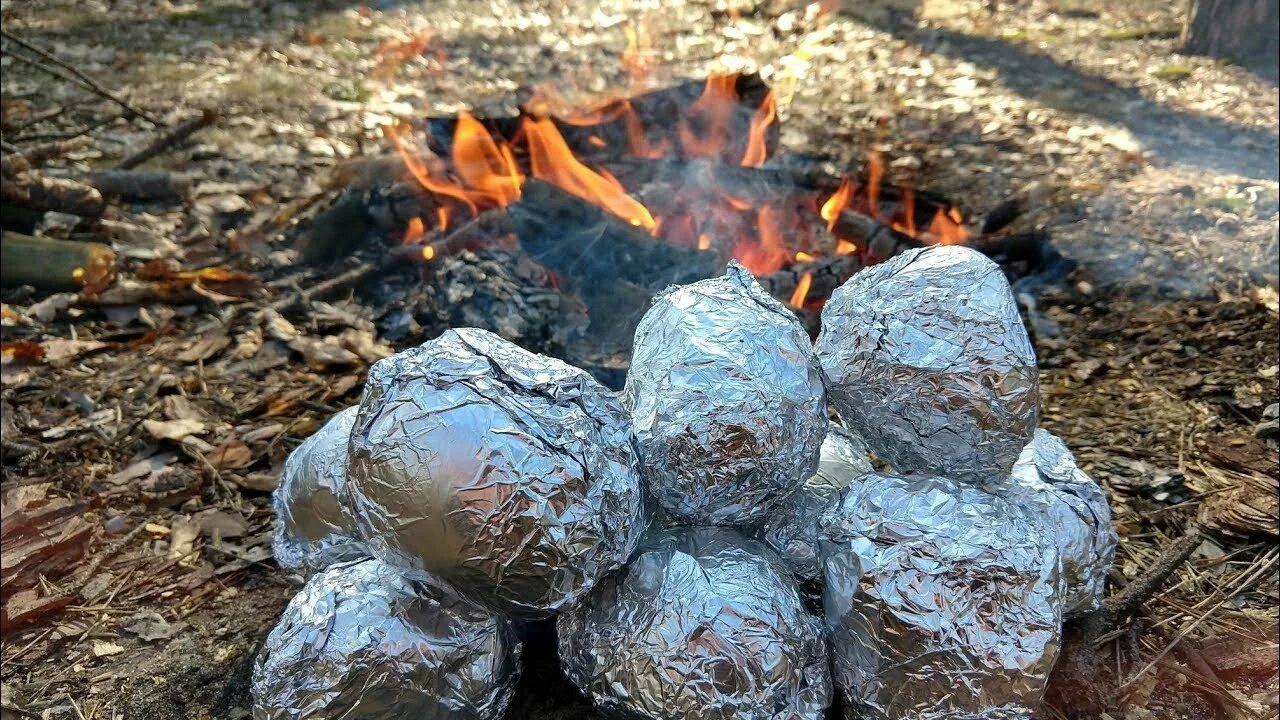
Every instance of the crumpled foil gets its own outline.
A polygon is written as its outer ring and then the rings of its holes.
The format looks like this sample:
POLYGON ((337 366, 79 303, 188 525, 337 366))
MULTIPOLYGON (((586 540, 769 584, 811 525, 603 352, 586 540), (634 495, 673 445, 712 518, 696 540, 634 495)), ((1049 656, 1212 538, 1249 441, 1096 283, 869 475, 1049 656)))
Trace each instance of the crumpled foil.
POLYGON ((702 525, 745 525, 765 516, 813 473, 828 422, 822 376, 807 336, 796 316, 764 291, 744 267, 731 262, 724 276, 669 289, 656 297, 637 327, 632 362, 622 397, 630 412, 645 478, 656 501, 682 523, 702 525))
POLYGON ((258 656, 252 680, 255 720, 399 720, 497 720, 507 707, 520 671, 520 642, 508 623, 438 585, 411 581, 390 566, 371 558, 333 566, 312 577, 287 607, 258 656))
POLYGON ((616 397, 584 372, 557 360, 530 353, 486 331, 469 328, 448 331, 438 338, 373 364, 352 435, 348 487, 361 536, 375 556, 416 576, 438 574, 471 600, 522 619, 545 618, 573 604, 604 576, 621 566, 637 545, 644 528, 643 497, 628 420, 616 397))
POLYGON ((1098 484, 1076 465, 1075 457, 1061 440, 1047 431, 1038 429, 1020 456, 1007 483, 997 486, 996 492, 1027 514, 1033 523, 1043 530, 1038 534, 1060 551, 1067 590, 1064 613, 1069 617, 1097 609, 1105 596, 1106 581, 1119 540, 1111 521, 1111 512, 1106 494, 1098 484))
POLYGON ((724 528, 681 528, 654 536, 622 571, 601 583, 579 607, 558 617, 560 656, 565 674, 608 716, 660 720, 818 720, 832 699, 826 650, 820 620, 808 614, 782 561, 762 544, 724 528))
POLYGON ((936 246, 908 252, 858 273, 834 292, 822 311, 822 331, 816 346, 834 404, 846 426, 866 439, 871 449, 901 474, 938 474, 960 481, 990 485, 1005 479, 1037 425, 1039 393, 1036 359, 1009 286, 999 266, 975 250, 956 246, 936 246))
POLYGON ((922 720, 1030 718, 1039 703, 1059 648, 1061 617, 1065 588, 1056 551, 1038 540, 1035 529, 1003 499, 970 485, 938 477, 905 478, 872 473, 850 487, 818 522, 824 570, 824 608, 831 639, 834 683, 847 700, 847 717, 922 720))
POLYGON ((271 501, 278 519, 273 541, 273 553, 281 566, 307 574, 321 570, 333 563, 368 557, 368 553, 355 537, 354 520, 346 502, 345 487, 347 476, 348 442, 358 408, 350 407, 336 414, 289 455, 271 501))
POLYGON ((757 536, 788 562, 797 578, 812 583, 821 582, 822 571, 817 534, 817 523, 822 513, 842 491, 855 481, 872 472, 873 468, 867 458, 867 449, 862 439, 832 422, 822 445, 817 471, 806 480, 801 488, 785 500, 765 521, 757 536))

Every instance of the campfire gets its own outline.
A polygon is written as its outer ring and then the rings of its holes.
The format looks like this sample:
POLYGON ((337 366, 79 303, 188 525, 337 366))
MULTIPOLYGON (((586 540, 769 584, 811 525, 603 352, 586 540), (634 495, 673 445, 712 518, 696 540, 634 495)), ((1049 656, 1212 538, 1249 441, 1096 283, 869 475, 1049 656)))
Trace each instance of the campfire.
POLYGON ((533 349, 550 352, 587 369, 611 387, 619 387, 629 361, 631 335, 649 298, 669 284, 687 283, 718 274, 731 259, 747 267, 769 293, 792 308, 816 337, 819 313, 832 291, 855 273, 915 247, 967 244, 1000 259, 1013 276, 1039 269, 1048 247, 1042 232, 1004 233, 1023 208, 1017 197, 973 217, 944 197, 888 179, 882 152, 870 152, 864 173, 833 176, 779 148, 780 117, 774 91, 753 74, 720 74, 666 88, 576 105, 545 87, 531 92, 514 117, 480 117, 469 112, 384 127, 396 168, 360 192, 358 202, 376 243, 352 247, 349 236, 327 237, 331 216, 321 215, 303 256, 324 259, 355 252, 379 256, 376 288, 366 286, 366 303, 382 310, 393 335, 411 313, 425 326, 480 325, 533 349), (456 307, 464 296, 471 304, 497 302, 492 312, 456 307))

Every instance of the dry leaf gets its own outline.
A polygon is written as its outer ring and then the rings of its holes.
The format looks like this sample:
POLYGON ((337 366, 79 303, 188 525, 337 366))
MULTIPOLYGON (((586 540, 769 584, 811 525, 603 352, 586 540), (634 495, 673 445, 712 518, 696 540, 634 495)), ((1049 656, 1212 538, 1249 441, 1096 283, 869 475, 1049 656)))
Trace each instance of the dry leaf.
POLYGON ((144 420, 142 424, 145 429, 153 438, 180 441, 188 436, 206 432, 206 428, 203 422, 193 419, 179 419, 167 421, 144 420))
POLYGON ((116 643, 107 641, 95 640, 92 644, 92 652, 95 657, 104 657, 119 654, 125 651, 124 647, 116 643))
POLYGON ((233 437, 223 443, 205 457, 212 466, 219 470, 240 469, 253 463, 253 454, 249 447, 238 439, 233 437))
POLYGON ((352 365, 360 362, 360 357, 351 351, 341 346, 339 338, 330 336, 322 340, 306 336, 299 336, 288 343, 289 347, 302 355, 309 365, 322 367, 329 365, 352 365))
POLYGON ((75 340, 60 338, 52 338, 42 343, 45 361, 52 363, 72 359, 81 355, 108 347, 106 343, 92 340, 75 340))

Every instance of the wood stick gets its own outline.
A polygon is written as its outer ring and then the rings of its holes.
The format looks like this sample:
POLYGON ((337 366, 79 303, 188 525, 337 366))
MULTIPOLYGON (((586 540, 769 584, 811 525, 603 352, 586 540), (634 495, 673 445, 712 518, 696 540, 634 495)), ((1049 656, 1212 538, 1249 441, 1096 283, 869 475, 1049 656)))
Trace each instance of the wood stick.
POLYGON ((31 166, 37 166, 50 159, 64 156, 70 153, 94 145, 94 139, 86 135, 78 135, 72 138, 40 144, 23 149, 18 152, 27 162, 31 166))
POLYGON ((4 202, 44 211, 58 211, 86 217, 95 217, 101 214, 105 208, 105 203, 100 192, 95 188, 72 179, 47 177, 35 171, 0 178, 0 197, 4 202))
POLYGON ((857 245, 860 253, 870 258, 872 262, 879 262, 895 256, 907 250, 926 246, 923 242, 891 227, 868 215, 846 209, 841 211, 833 228, 833 232, 837 238, 852 241, 857 245))
POLYGON ((116 167, 121 170, 131 169, 164 152, 173 146, 179 144, 195 132, 208 126, 215 122, 217 118, 217 112, 211 109, 203 109, 199 115, 188 119, 180 123, 145 147, 123 159, 116 167))
POLYGON ((40 289, 59 291, 67 291, 101 287, 109 284, 114 275, 115 253, 107 246, 99 243, 77 242, 30 236, 5 230, 0 238, 0 285, 7 287, 30 285, 40 289))
POLYGON ((4 30, 0 30, 0 36, 20 46, 70 73, 74 78, 68 78, 57 70, 15 53, 13 57, 54 75, 70 80, 76 80, 97 94, 112 101, 134 116, 140 117, 159 126, 165 124, 157 118, 134 107, 118 96, 105 88, 75 67, 61 60, 52 54, 4 30))
POLYGON ((172 174, 166 171, 116 169, 92 171, 85 176, 86 183, 96 188, 105 196, 122 198, 128 200, 176 200, 182 198, 191 183, 188 178, 172 174))

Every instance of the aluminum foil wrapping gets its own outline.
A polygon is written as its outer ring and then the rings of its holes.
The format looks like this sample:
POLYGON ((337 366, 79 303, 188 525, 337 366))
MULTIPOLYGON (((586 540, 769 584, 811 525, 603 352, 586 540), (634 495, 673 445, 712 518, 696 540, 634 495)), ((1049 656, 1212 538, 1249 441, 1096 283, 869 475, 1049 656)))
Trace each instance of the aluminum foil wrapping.
POLYGON ((1058 651, 1064 589, 1057 552, 1036 538, 1034 529, 1003 499, 970 485, 938 477, 905 478, 872 473, 850 487, 818 522, 824 570, 824 608, 831 639, 834 682, 847 699, 847 717, 922 720, 1030 718, 1039 703, 1058 651))
POLYGON ((399 720, 497 720, 505 710, 519 674, 520 644, 506 621, 436 585, 410 581, 393 568, 373 558, 335 565, 312 577, 288 605, 257 658, 251 685, 255 720, 399 720))
POLYGON ((352 435, 348 488, 361 537, 374 555, 416 576, 436 574, 450 582, 462 594, 488 607, 524 619, 547 617, 576 602, 600 579, 620 567, 637 545, 644 528, 643 496, 627 418, 615 396, 578 368, 521 349, 487 331, 471 328, 448 331, 436 339, 373 364, 352 435))
POLYGON ((818 720, 831 700, 826 648, 820 621, 807 613, 782 561, 764 545, 725 528, 682 528, 654 536, 622 571, 599 584, 582 605, 558 618, 560 657, 565 674, 608 716, 660 720, 818 720))
POLYGON ((977 251, 957 246, 936 246, 906 253, 860 272, 835 291, 822 313, 822 331, 815 348, 827 377, 832 401, 847 427, 864 437, 873 451, 900 473, 936 474, 971 483, 992 484, 1007 477, 1023 446, 1029 441, 1037 423, 1039 395, 1036 359, 1007 281, 997 265, 977 251))
POLYGON ((771 513, 760 530, 758 537, 788 562, 797 578, 810 583, 820 582, 822 573, 817 534, 817 523, 822 513, 842 491, 855 481, 872 472, 873 468, 867 458, 867 449, 863 440, 832 422, 822 445, 817 471, 806 480, 801 488, 785 500, 775 512, 771 513))
POLYGON ((724 276, 673 288, 658 296, 637 327, 632 362, 622 397, 632 416, 636 439, 650 493, 679 522, 701 525, 745 525, 765 516, 813 473, 828 422, 822 377, 807 335, 795 315, 766 293, 743 266, 731 262, 724 276))
POLYGON ((1064 614, 1071 616, 1097 609, 1105 596, 1106 579, 1115 554, 1118 537, 1112 526, 1110 509, 1106 495, 1100 486, 1077 466, 1074 456, 1061 440, 1047 431, 1038 429, 1018 459, 1008 482, 995 490, 1012 505, 1023 510, 1040 530, 1039 535, 1059 550, 1067 589, 1064 614))
POLYGON ((344 497, 347 476, 348 444, 357 408, 351 407, 336 414, 289 455, 272 499, 277 521, 273 542, 273 553, 281 566, 307 574, 321 570, 333 563, 366 557, 368 553, 355 537, 354 520, 344 497))

